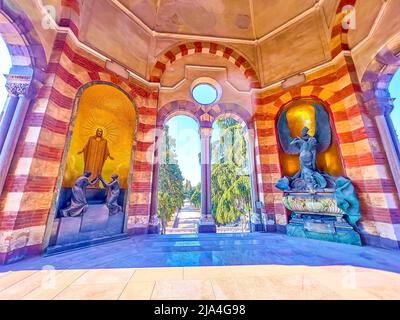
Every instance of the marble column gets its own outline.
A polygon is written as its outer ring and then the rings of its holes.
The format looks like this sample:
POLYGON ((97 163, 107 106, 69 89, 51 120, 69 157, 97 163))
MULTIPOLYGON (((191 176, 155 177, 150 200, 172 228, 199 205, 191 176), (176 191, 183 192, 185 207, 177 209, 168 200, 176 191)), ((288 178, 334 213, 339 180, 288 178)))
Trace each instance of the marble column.
POLYGON ((212 128, 208 127, 200 127, 199 131, 201 140, 201 219, 198 230, 199 233, 216 233, 216 227, 215 222, 212 216, 211 197, 211 144, 212 128))
POLYGON ((14 115, 15 111, 19 98, 19 96, 14 94, 10 91, 9 90, 8 95, 8 96, 3 109, 4 111, 0 124, 0 154, 2 149, 12 120, 14 115))
POLYGON ((161 139, 163 132, 163 127, 161 126, 156 128, 155 141, 155 149, 153 163, 152 181, 151 198, 151 203, 149 223, 148 232, 150 234, 160 234, 160 222, 157 214, 158 210, 158 194, 159 172, 160 168, 159 157, 159 150, 161 139))
POLYGON ((258 202, 258 194, 257 190, 258 190, 256 173, 255 150, 255 133, 254 129, 249 129, 247 132, 247 147, 249 166, 250 183, 251 193, 251 203, 252 207, 251 224, 251 231, 263 231, 261 212, 258 212, 256 203, 258 202))
POLYGON ((4 142, 0 155, 0 193, 2 192, 6 179, 15 151, 20 135, 24 122, 27 111, 31 100, 28 92, 30 87, 26 85, 22 91, 20 86, 18 90, 19 91, 18 100, 13 116, 9 125, 8 130, 5 137, 4 142))
POLYGON ((388 161, 394 180, 397 189, 397 193, 400 198, 400 162, 397 145, 398 143, 397 138, 393 135, 397 134, 391 130, 390 125, 389 125, 391 121, 390 116, 394 106, 391 98, 382 98, 373 101, 371 106, 370 102, 368 106, 375 119, 376 123, 380 136, 388 161))

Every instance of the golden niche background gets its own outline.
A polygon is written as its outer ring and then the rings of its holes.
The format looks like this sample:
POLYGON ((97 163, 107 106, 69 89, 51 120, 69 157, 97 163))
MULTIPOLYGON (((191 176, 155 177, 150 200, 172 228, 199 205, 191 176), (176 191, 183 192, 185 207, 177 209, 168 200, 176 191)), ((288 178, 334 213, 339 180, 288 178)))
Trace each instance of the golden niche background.
POLYGON ((77 110, 77 115, 73 130, 70 148, 68 153, 67 164, 63 182, 63 187, 72 187, 76 178, 83 174, 84 168, 84 159, 83 154, 78 155, 78 152, 82 150, 90 137, 95 135, 97 128, 103 129, 103 136, 108 142, 108 146, 110 153, 114 160, 107 159, 103 167, 102 176, 109 182, 111 175, 115 173, 119 175, 121 188, 127 189, 133 144, 136 127, 136 112, 132 103, 126 95, 116 88, 108 85, 98 84, 100 85, 94 85, 85 90, 81 96, 77 110))
MULTIPOLYGON (((287 118, 289 127, 292 137, 301 136, 301 131, 306 125, 310 130, 309 134, 314 135, 316 130, 315 115, 315 110, 312 103, 317 103, 314 101, 300 100, 290 105, 287 109, 287 118)), ((331 146, 324 152, 317 155, 317 167, 321 170, 326 172, 334 176, 343 176, 343 169, 336 139, 333 133, 331 146)), ((281 151, 280 153, 281 163, 284 175, 288 176, 292 176, 297 173, 300 167, 299 159, 299 155, 290 155, 281 151)))

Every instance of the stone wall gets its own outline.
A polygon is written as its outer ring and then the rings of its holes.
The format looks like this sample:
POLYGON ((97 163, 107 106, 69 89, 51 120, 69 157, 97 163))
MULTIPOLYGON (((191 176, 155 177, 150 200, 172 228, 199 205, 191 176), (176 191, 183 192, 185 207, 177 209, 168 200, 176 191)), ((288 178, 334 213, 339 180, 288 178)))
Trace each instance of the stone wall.
POLYGON ((113 83, 129 94, 137 106, 139 113, 139 125, 137 132, 133 172, 132 190, 129 201, 128 218, 128 233, 133 234, 146 232, 149 218, 154 140, 157 104, 157 93, 139 85, 132 80, 126 80, 106 70, 104 62, 79 49, 67 34, 59 34, 55 42, 46 73, 46 78, 35 99, 30 105, 3 192, 0 198, 1 235, 0 262, 6 262, 10 257, 19 256, 19 252, 23 251, 24 255, 37 254, 46 248, 54 214, 52 208, 57 199, 60 173, 65 165, 62 161, 64 153, 68 152, 65 147, 69 128, 74 108, 75 101, 79 88, 93 81, 99 81, 113 83))

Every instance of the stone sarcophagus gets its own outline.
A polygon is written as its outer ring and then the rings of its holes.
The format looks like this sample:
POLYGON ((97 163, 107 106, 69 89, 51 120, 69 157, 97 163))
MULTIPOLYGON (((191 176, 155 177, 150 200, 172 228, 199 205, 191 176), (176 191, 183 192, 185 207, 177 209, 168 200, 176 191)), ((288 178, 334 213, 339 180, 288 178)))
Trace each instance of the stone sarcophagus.
POLYGON ((333 190, 326 190, 328 191, 317 192, 313 194, 302 192, 285 192, 283 199, 283 203, 286 208, 292 212, 290 221, 287 227, 287 235, 292 236, 331 241, 357 245, 361 245, 360 235, 354 230, 355 224, 359 218, 358 216, 349 216, 344 210, 339 207, 333 190))

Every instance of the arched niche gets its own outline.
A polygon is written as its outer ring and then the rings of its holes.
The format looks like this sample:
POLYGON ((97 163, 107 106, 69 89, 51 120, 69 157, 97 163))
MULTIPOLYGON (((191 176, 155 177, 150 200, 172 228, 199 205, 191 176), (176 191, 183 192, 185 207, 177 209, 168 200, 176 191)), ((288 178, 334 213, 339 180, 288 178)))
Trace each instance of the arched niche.
MULTIPOLYGON (((332 139, 331 144, 327 150, 317 155, 317 168, 333 176, 344 176, 344 171, 342 161, 339 149, 337 137, 334 128, 331 115, 324 104, 317 100, 311 99, 298 99, 298 100, 290 102, 282 108, 276 119, 277 122, 283 111, 287 111, 286 115, 290 131, 292 137, 296 137, 301 136, 301 132, 304 127, 308 127, 310 130, 309 134, 313 136, 315 133, 316 127, 315 110, 313 105, 317 104, 323 106, 329 115, 329 120, 332 133, 332 139)), ((281 168, 283 176, 293 176, 299 171, 300 167, 299 156, 285 153, 278 141, 281 168)))
MULTIPOLYGON (((87 84, 80 89, 76 99, 63 159, 63 164, 57 184, 57 203, 54 209, 54 221, 51 225, 51 232, 48 251, 55 252, 64 250, 79 243, 83 245, 121 235, 126 231, 126 226, 132 181, 134 156, 138 123, 138 112, 135 104, 131 97, 116 85, 111 83, 100 81, 96 81, 87 84), (107 142, 107 147, 112 159, 108 156, 101 169, 101 175, 106 182, 110 182, 112 174, 118 174, 119 178, 120 193, 118 198, 119 212, 115 214, 108 210, 106 203, 107 192, 101 183, 87 188, 86 193, 86 199, 89 207, 78 215, 65 215, 62 210, 70 207, 72 196, 72 188, 77 178, 82 176, 86 168, 88 161, 86 157, 87 153, 79 153, 87 146, 89 139, 93 139, 98 129, 102 130, 103 134, 102 138, 107 142)), ((100 154, 99 149, 94 149, 88 153, 100 154)), ((94 179, 97 175, 93 174, 90 180, 94 179)))

